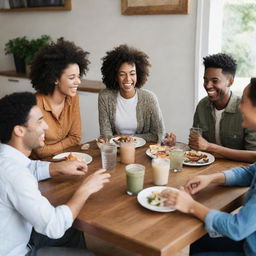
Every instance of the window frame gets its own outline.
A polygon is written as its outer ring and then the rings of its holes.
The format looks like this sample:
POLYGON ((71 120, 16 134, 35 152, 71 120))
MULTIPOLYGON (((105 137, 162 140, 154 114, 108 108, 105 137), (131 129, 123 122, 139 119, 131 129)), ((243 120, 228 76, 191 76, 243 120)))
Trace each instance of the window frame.
POLYGON ((221 49, 221 38, 222 28, 223 6, 223 0, 197 0, 197 14, 195 46, 195 68, 194 70, 195 74, 194 85, 195 83, 194 94, 194 107, 195 109, 200 99, 207 95, 203 87, 203 80, 204 68, 202 62, 204 57, 210 54, 220 53, 221 49))

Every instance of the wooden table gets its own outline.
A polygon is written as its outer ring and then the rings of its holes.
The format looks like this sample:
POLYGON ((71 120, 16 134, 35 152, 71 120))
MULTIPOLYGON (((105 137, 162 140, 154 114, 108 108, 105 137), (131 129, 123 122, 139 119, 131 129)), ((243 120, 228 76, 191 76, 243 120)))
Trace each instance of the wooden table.
MULTIPOLYGON (((159 213, 148 210, 139 205, 135 196, 128 196, 125 191, 126 189, 126 179, 124 169, 125 165, 119 163, 113 170, 109 171, 112 175, 110 183, 106 184, 102 190, 90 197, 82 209, 74 224, 77 228, 95 236, 124 248, 133 252, 148 256, 166 256, 174 255, 180 250, 193 242, 205 234, 203 223, 195 218, 177 211, 169 213, 159 213)), ((230 212, 241 205, 241 199, 248 188, 239 188, 219 186, 211 186, 193 197, 210 208, 225 210, 230 212)), ((57 205, 65 203, 70 197, 82 180, 82 177, 62 177, 40 182, 40 189, 43 195, 47 197, 53 205, 57 205)), ((177 187, 184 184, 188 178, 198 174, 208 174, 239 166, 246 166, 249 164, 225 160, 217 160, 213 164, 202 167, 184 167, 182 171, 178 173, 170 173, 169 182, 168 186, 177 187)), ((136 163, 142 164, 146 167, 144 187, 148 187, 153 186, 151 170, 151 159, 144 153, 148 147, 147 145, 136 149, 136 163)), ((95 143, 92 142, 89 150, 82 151, 77 147, 70 148, 69 151, 80 151, 89 154, 93 157, 93 161, 89 166, 89 174, 102 167, 101 164, 100 152, 95 143)))

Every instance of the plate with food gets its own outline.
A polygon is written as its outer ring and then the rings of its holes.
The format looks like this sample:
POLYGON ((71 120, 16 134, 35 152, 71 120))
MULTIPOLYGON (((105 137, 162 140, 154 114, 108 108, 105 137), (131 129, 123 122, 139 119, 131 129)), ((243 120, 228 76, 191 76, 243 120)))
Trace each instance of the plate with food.
POLYGON ((180 142, 176 142, 175 146, 170 147, 170 146, 163 145, 163 146, 159 144, 154 144, 149 146, 149 149, 147 149, 146 153, 149 157, 154 158, 169 158, 169 151, 176 149, 181 149, 185 151, 190 149, 189 148, 187 144, 180 142))
POLYGON ((150 210, 160 212, 171 212, 176 210, 176 209, 172 207, 168 207, 164 206, 164 201, 167 199, 163 197, 162 198, 160 194, 163 190, 168 189, 177 190, 176 188, 163 186, 153 186, 155 187, 151 187, 141 190, 137 196, 137 199, 139 203, 140 204, 144 207, 150 210))
POLYGON ((149 157, 154 158, 169 158, 169 153, 170 147, 166 146, 162 146, 158 144, 154 145, 150 145, 148 149, 147 148, 146 153, 149 157))
POLYGON ((214 162, 215 161, 215 157, 211 154, 206 152, 191 150, 190 151, 186 151, 184 155, 184 159, 183 164, 189 166, 203 166, 208 165, 214 162))
POLYGON ((76 152, 64 152, 66 153, 62 153, 54 156, 53 159, 62 161, 69 160, 76 160, 86 162, 84 163, 88 164, 92 162, 92 157, 89 155, 84 153, 76 152))
POLYGON ((120 145, 120 143, 125 142, 130 142, 134 141, 136 149, 137 147, 141 147, 145 145, 146 143, 146 141, 142 138, 134 136, 124 135, 120 136, 118 136, 110 139, 110 143, 113 143, 117 145, 118 148, 120 145))

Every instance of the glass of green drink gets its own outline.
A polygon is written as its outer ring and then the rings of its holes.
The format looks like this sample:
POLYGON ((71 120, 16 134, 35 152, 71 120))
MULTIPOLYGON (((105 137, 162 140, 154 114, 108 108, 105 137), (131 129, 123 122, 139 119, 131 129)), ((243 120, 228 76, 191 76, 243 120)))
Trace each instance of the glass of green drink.
POLYGON ((145 168, 143 165, 137 164, 130 164, 125 167, 127 186, 127 187, 126 191, 128 195, 136 195, 143 189, 144 181, 145 168))

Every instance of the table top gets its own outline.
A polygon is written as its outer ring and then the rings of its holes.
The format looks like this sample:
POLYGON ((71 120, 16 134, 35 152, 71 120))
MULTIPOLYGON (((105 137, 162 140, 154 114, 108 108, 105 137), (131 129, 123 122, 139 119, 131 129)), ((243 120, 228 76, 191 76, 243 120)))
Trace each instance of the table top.
MULTIPOLYGON (((74 223, 75 227, 109 242, 113 243, 128 250, 150 256, 166 256, 174 255, 181 249, 190 244, 205 234, 204 226, 202 222, 192 216, 181 213, 177 211, 166 213, 154 212, 144 208, 137 202, 136 196, 130 196, 126 194, 126 178, 124 170, 125 165, 118 162, 116 167, 110 171, 111 177, 111 182, 105 185, 102 190, 94 194, 88 199, 74 223)), ((242 198, 248 188, 218 186, 212 185, 195 195, 194 198, 208 207, 222 210, 230 212, 240 206, 242 198)), ((53 205, 57 205, 64 204, 71 196, 82 181, 83 177, 59 177, 40 182, 39 186, 42 194, 46 196, 53 205)), ((239 166, 246 166, 249 164, 240 162, 218 159, 209 166, 196 167, 184 166, 182 171, 177 173, 170 173, 168 186, 177 188, 182 185, 191 177, 200 174, 209 174, 239 166)), ((148 148, 148 143, 144 147, 136 148, 136 163, 142 164, 146 167, 144 188, 154 186, 152 182, 152 176, 151 159, 144 153, 148 148)), ((81 151, 79 146, 70 148, 68 151, 87 153, 93 157, 93 161, 89 165, 89 175, 101 167, 101 163, 100 152, 95 143, 91 141, 89 150, 81 151)))

